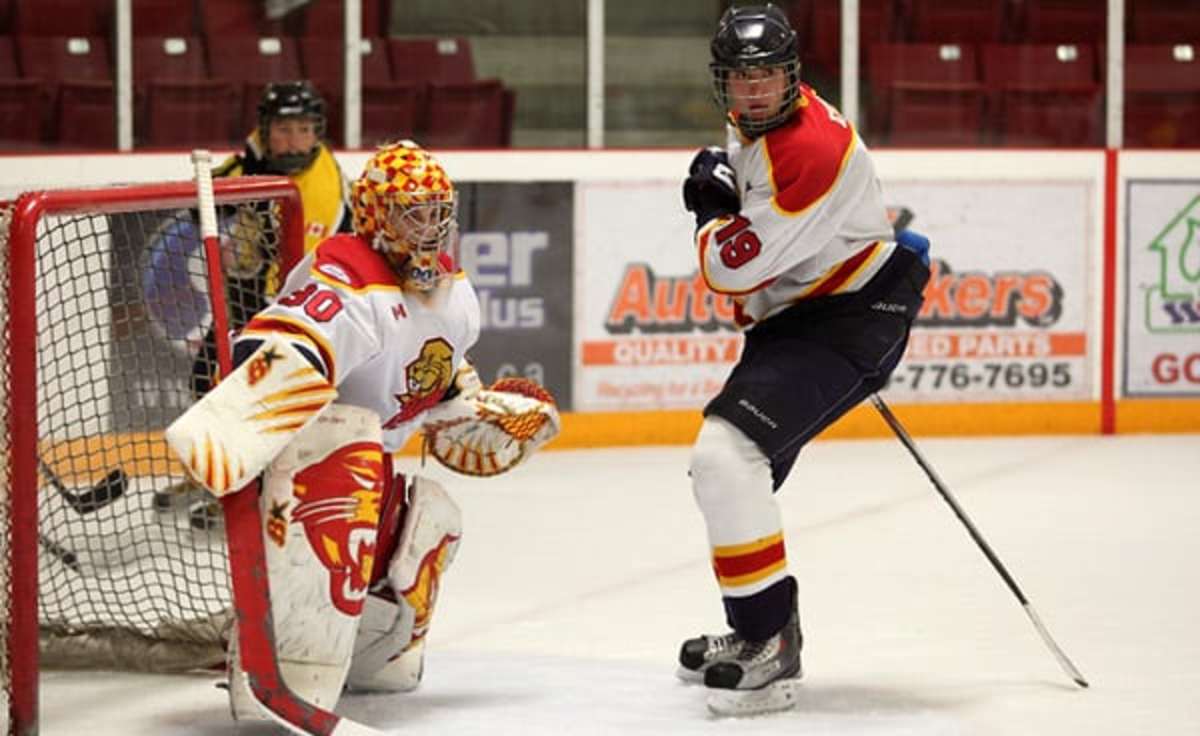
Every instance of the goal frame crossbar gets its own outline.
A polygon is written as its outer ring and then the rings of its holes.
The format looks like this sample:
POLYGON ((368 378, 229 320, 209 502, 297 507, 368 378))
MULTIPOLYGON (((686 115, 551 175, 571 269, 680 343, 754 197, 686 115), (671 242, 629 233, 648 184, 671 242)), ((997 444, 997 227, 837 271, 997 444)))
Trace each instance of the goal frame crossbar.
MULTIPOLYGON (((29 390, 9 391, 4 399, 8 402, 10 547, 9 594, 10 617, 6 643, 10 676, 9 726, 13 733, 33 734, 38 732, 38 518, 37 495, 39 488, 37 390, 37 239, 39 222, 47 216, 100 215, 170 209, 191 209, 197 206, 196 182, 188 181, 81 189, 27 192, 14 201, 7 246, 9 377, 13 386, 33 387, 29 390)), ((281 252, 284 272, 297 263, 303 250, 303 210, 297 186, 285 177, 239 177, 214 180, 214 198, 218 206, 268 200, 278 202, 281 252)), ((262 546, 251 544, 239 559, 231 548, 230 568, 266 582, 266 574, 262 546)), ((265 621, 253 622, 264 635, 258 637, 256 660, 275 662, 268 607, 265 621)), ((240 528, 258 533, 261 526, 257 504, 240 504, 240 528)), ((218 340, 228 340, 226 335, 218 331, 218 340)))

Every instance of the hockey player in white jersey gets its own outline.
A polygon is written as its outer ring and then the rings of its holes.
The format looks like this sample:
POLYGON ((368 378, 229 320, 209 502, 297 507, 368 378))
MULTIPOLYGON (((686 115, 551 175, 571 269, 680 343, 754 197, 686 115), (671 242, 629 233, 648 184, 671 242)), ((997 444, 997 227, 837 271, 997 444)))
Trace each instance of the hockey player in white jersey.
POLYGON ((705 520, 714 569, 731 633, 687 639, 680 650, 680 675, 709 687, 708 706, 719 714, 757 713, 791 707, 802 668, 796 580, 789 574, 776 491, 788 475, 803 445, 864 398, 883 387, 904 351, 929 273, 922 255, 895 242, 870 154, 850 124, 801 80, 796 35, 783 12, 771 5, 731 8, 723 15, 711 45, 711 70, 716 100, 727 116, 727 148, 706 148, 695 156, 682 189, 686 208, 696 215, 695 245, 703 277, 710 290, 733 297, 736 319, 745 330, 744 351, 718 395, 706 407, 690 465, 694 495, 705 520))
MULTIPOLYGON (((392 456, 414 432, 423 431, 430 453, 453 471, 489 476, 512 468, 558 432, 559 420, 553 400, 543 388, 526 379, 506 379, 484 389, 465 356, 480 334, 479 302, 466 276, 454 267, 457 195, 452 182, 432 155, 406 140, 377 150, 352 188, 354 233, 328 237, 290 272, 278 298, 250 319, 233 343, 234 371, 167 429, 167 439, 192 476, 217 496, 238 491, 262 475, 261 509, 278 660, 285 682, 305 700, 331 710, 344 688, 362 691, 405 691, 416 687, 422 677, 424 644, 441 576, 453 559, 462 532, 458 509, 440 484, 418 476, 407 479, 392 469, 392 456)), ((258 717, 236 651, 230 653, 231 697, 236 717, 258 717)))

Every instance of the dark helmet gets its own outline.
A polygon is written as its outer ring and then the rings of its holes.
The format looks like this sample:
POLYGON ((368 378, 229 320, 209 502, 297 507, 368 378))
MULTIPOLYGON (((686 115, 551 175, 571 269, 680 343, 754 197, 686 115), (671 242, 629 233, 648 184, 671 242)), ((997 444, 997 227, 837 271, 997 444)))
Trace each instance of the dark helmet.
POLYGON ((730 7, 722 17, 711 43, 711 71, 715 98, 718 105, 729 114, 734 111, 726 83, 731 72, 755 68, 785 70, 788 82, 788 88, 780 107, 769 115, 752 119, 740 115, 734 120, 741 131, 751 137, 759 136, 787 122, 793 113, 798 95, 800 61, 796 33, 791 27, 785 13, 773 4, 762 6, 730 7))
POLYGON ((265 154, 265 161, 271 169, 281 174, 289 175, 302 170, 311 164, 319 154, 320 140, 324 135, 326 124, 325 103, 314 87, 308 81, 290 81, 267 84, 258 106, 259 132, 265 154), (318 143, 309 152, 277 154, 269 150, 269 126, 272 121, 292 117, 309 118, 315 120, 318 143))

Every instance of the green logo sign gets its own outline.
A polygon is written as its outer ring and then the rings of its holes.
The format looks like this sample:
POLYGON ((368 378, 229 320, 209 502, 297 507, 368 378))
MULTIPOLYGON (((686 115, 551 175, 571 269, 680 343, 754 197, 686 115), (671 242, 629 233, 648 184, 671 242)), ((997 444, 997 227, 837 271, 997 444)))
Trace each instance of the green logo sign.
POLYGON ((1195 196, 1149 244, 1149 250, 1157 253, 1159 258, 1159 274, 1157 282, 1148 289, 1146 295, 1146 326, 1150 332, 1200 332, 1200 196, 1195 196))

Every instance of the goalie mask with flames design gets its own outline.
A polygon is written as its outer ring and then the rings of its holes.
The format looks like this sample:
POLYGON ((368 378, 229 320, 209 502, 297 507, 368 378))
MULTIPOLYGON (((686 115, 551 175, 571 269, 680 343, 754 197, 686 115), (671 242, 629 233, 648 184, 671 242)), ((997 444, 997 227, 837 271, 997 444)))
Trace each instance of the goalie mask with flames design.
POLYGON ((353 183, 351 194, 354 230, 386 258, 399 277, 402 286, 422 291, 432 290, 451 271, 457 242, 457 195, 452 183, 444 170, 434 157, 414 142, 407 140, 381 147, 367 163, 361 176, 353 183))

